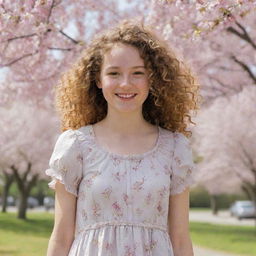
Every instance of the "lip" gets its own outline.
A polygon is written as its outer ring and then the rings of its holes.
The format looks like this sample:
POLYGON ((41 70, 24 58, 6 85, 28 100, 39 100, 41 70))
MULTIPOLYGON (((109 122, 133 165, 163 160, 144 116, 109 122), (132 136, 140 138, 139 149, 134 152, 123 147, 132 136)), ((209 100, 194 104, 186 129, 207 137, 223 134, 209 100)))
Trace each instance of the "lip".
POLYGON ((128 101, 134 99, 137 95, 137 93, 116 93, 115 95, 121 100, 128 101), (122 98, 118 96, 118 94, 121 95, 133 94, 134 96, 131 98, 122 98))
POLYGON ((137 95, 137 93, 115 93, 117 96, 117 94, 124 95, 129 94, 133 94, 137 95))

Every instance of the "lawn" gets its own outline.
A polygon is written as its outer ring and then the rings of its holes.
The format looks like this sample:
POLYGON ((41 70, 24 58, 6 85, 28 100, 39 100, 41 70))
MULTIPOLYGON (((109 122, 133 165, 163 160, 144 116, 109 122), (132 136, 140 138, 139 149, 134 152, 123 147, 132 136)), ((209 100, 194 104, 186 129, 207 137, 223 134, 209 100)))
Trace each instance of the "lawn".
POLYGON ((16 213, 5 213, 7 214, 0 213, 0 256, 46 256, 46 250, 49 238, 53 225, 53 214, 47 213, 27 213, 28 220, 20 220, 16 218, 16 213))
MULTIPOLYGON (((16 218, 16 213, 5 213, 7 214, 0 213, 0 256, 46 256, 46 250, 53 224, 53 214, 49 213, 27 213, 28 220, 24 221, 16 218)), ((193 243, 200 246, 218 250, 236 253, 245 256, 251 256, 256 255, 256 229, 253 227, 237 226, 215 225, 203 223, 192 222, 190 223, 191 231, 191 236, 193 243)))
POLYGON ((252 226, 253 227, 247 226, 240 226, 218 225, 210 224, 206 223, 190 222, 190 230, 191 236, 193 243, 199 246, 232 253, 245 256, 256 256, 256 228, 252 226))

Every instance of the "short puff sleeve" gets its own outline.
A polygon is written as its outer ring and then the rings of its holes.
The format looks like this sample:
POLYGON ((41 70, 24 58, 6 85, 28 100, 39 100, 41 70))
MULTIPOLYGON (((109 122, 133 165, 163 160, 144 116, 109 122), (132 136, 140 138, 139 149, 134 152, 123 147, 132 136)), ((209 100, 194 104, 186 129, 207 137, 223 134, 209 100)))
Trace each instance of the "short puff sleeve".
POLYGON ((171 195, 178 194, 184 191, 186 187, 188 187, 195 183, 194 175, 195 165, 193 161, 192 150, 190 146, 190 142, 188 138, 184 135, 181 133, 176 132, 175 134, 174 132, 174 149, 172 165, 171 172, 171 180, 170 193, 171 195))
POLYGON ((76 196, 78 195, 78 187, 82 178, 82 155, 80 149, 80 145, 76 134, 74 130, 67 130, 60 134, 55 145, 53 152, 49 161, 49 166, 50 168, 45 171, 46 175, 50 176, 52 180, 48 185, 50 188, 55 189, 55 187, 57 180, 64 185, 66 190, 76 196))

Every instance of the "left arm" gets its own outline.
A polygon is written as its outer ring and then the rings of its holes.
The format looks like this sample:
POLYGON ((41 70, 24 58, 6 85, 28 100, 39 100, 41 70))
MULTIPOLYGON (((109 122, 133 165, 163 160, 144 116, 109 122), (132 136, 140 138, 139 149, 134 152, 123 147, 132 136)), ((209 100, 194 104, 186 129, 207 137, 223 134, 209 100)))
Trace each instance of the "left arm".
POLYGON ((170 195, 169 200, 169 207, 168 220, 169 234, 173 248, 174 256, 194 256, 192 244, 189 232, 189 188, 186 188, 182 193, 174 195, 170 195))

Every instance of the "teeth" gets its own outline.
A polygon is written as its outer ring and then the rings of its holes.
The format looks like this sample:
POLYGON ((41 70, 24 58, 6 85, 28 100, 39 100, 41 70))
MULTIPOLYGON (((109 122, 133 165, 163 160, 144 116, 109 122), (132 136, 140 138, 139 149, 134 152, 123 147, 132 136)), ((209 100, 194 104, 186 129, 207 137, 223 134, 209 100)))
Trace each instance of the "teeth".
POLYGON ((117 94, 119 97, 124 98, 130 98, 136 95, 134 94, 117 94))

